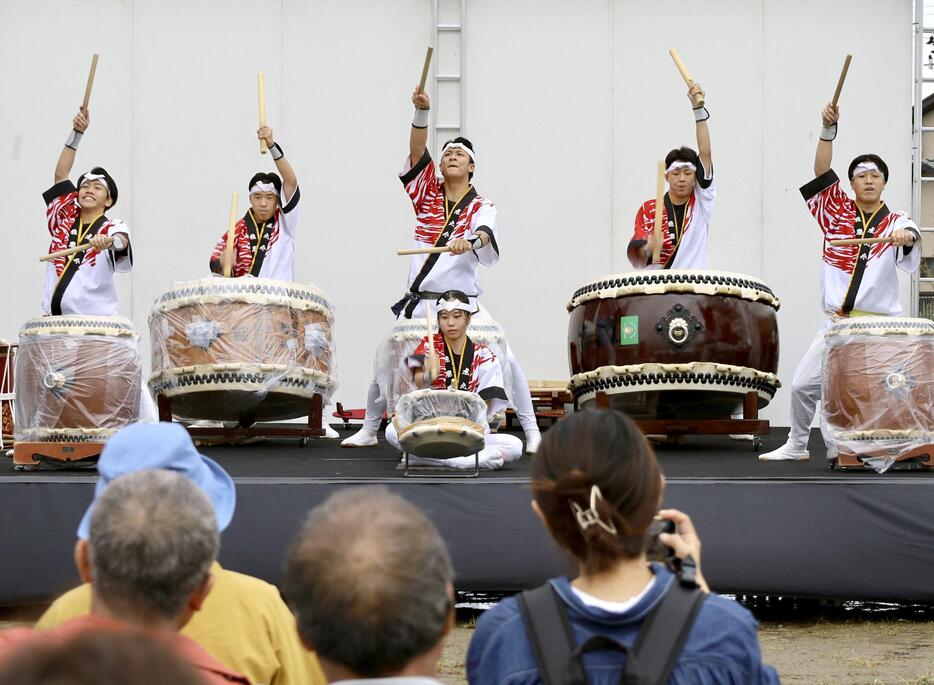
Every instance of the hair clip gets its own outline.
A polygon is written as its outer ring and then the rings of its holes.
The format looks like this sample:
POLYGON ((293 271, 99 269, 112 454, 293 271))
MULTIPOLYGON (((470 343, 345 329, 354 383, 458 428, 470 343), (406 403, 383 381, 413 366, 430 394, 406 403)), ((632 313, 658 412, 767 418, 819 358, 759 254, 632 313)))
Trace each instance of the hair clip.
POLYGON ((603 500, 602 492, 598 486, 594 484, 591 489, 590 498, 590 508, 585 510, 576 502, 572 501, 571 506, 577 520, 577 522, 582 531, 585 531, 591 526, 596 524, 612 535, 617 535, 617 530, 615 526, 612 522, 607 523, 601 519, 597 511, 596 505, 598 499, 603 500))

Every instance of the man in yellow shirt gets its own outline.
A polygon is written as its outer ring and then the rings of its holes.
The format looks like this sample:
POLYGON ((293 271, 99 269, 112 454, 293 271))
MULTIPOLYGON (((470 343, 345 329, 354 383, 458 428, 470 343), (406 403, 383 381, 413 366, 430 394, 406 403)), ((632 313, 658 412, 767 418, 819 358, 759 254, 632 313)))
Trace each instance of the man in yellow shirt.
MULTIPOLYGON (((225 665, 249 677, 251 681, 271 685, 324 685, 326 681, 315 656, 303 649, 295 630, 295 620, 275 586, 253 577, 223 569, 216 561, 212 567, 214 586, 203 605, 180 633, 194 640, 225 665)), ((232 521, 236 499, 235 486, 229 475, 215 462, 197 452, 187 432, 177 424, 133 424, 110 438, 98 463, 99 478, 95 492, 95 500, 111 480, 125 474, 145 469, 166 469, 180 472, 204 490, 214 505, 220 532, 232 521)), ((69 619, 89 613, 91 592, 87 583, 64 594, 51 605, 36 625, 36 629, 50 629, 69 619)), ((78 538, 87 540, 92 502, 78 529, 78 538)))

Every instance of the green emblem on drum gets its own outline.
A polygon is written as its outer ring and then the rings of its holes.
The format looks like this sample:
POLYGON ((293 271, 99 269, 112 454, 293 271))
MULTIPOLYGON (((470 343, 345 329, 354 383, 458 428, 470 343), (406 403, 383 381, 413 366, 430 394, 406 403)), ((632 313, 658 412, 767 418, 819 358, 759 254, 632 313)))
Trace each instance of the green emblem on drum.
POLYGON ((638 345, 639 341, 639 316, 622 316, 620 319, 620 345, 638 345))

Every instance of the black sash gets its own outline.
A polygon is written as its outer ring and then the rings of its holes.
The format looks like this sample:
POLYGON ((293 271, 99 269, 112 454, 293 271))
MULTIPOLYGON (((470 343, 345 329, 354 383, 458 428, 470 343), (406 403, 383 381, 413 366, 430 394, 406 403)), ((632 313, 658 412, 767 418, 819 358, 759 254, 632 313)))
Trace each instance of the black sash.
MULTIPOLYGON (((62 315, 61 304, 65 292, 74 276, 77 272, 82 262, 86 260, 88 253, 76 253, 70 257, 53 291, 50 304, 51 314, 57 316, 62 315)), ((105 215, 101 215, 93 223, 83 237, 85 243, 92 237, 98 234, 101 228, 108 220, 105 215)), ((68 247, 76 247, 78 238, 78 227, 80 223, 80 214, 70 229, 68 247)))
POLYGON ((682 217, 681 232, 680 236, 677 231, 677 213, 667 191, 664 196, 664 201, 665 207, 669 221, 669 225, 665 227, 669 232, 674 249, 670 257, 662 269, 670 269, 678 252, 685 227, 684 224, 688 208, 688 202, 683 205, 684 211, 682 217))
MULTIPOLYGON (((397 318, 404 309, 406 318, 412 318, 412 313, 420 300, 419 291, 422 283, 440 258, 441 254, 437 253, 429 255, 410 287, 409 292, 398 302, 391 307, 394 314, 397 318)), ((476 191, 472 186, 452 210, 450 216, 434 244, 435 248, 447 245, 455 229, 462 210, 470 204, 477 195, 476 191)), ((445 199, 445 211, 447 208, 447 199, 445 199)))
POLYGON ((264 224, 265 228, 261 241, 259 238, 260 231, 253 217, 252 211, 248 211, 243 218, 247 229, 247 233, 250 244, 250 248, 253 258, 249 273, 254 277, 258 277, 269 248, 270 237, 275 226, 275 214, 272 220, 264 224))
MULTIPOLYGON (((471 377, 471 370, 473 362, 475 349, 474 345, 471 340, 467 338, 463 353, 463 357, 460 361, 461 372, 457 383, 454 389, 468 391, 471 377)), ((445 377, 445 384, 448 389, 452 386, 453 378, 456 368, 454 354, 448 346, 445 339, 446 370, 445 377)))
MULTIPOLYGON (((848 314, 854 307, 859 288, 866 268, 873 245, 868 244, 858 246, 858 251, 849 286, 841 308, 841 313, 848 314)), ((883 205, 872 218, 868 226, 863 226, 863 214, 857 206, 854 228, 854 237, 859 238, 872 238, 874 231, 882 220, 890 213, 887 206, 883 205)))

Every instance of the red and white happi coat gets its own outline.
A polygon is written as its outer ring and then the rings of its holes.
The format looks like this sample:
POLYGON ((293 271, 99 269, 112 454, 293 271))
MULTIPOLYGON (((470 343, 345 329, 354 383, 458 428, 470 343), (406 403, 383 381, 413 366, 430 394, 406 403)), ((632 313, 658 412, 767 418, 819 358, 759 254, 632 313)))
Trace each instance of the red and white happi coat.
POLYGON ((835 315, 846 314, 855 311, 900 317, 902 310, 898 297, 898 279, 896 267, 908 273, 919 269, 921 254, 920 243, 898 247, 885 243, 867 245, 831 246, 829 241, 839 239, 878 237, 889 235, 897 229, 911 229, 920 237, 917 226, 907 213, 899 211, 891 212, 884 204, 873 217, 860 212, 858 206, 843 190, 839 178, 832 169, 799 188, 809 210, 817 221, 824 235, 821 282, 824 312, 835 315))
MULTIPOLYGON (((408 156, 400 178, 413 205, 417 221, 412 247, 419 248, 445 245, 456 239, 471 239, 485 232, 489 237, 488 245, 458 256, 450 253, 412 256, 407 284, 407 291, 440 293, 454 289, 462 291, 471 298, 471 305, 476 309, 476 297, 482 293, 478 283, 478 265, 493 266, 500 260, 497 239, 496 210, 492 202, 478 195, 472 185, 462 198, 449 198, 455 205, 446 209, 446 197, 443 183, 427 150, 413 167, 408 156)), ((419 299, 410 299, 400 313, 407 318, 424 315, 423 307, 419 299)))
MULTIPOLYGON (((258 224, 250 210, 238 221, 235 228, 233 278, 247 275, 290 282, 294 281, 294 237, 297 229, 300 211, 299 204, 300 192, 297 186, 291 198, 286 198, 280 193, 279 206, 271 219, 258 224)), ((222 273, 220 258, 227 248, 227 232, 225 232, 214 248, 210 261, 210 270, 215 273, 222 273)))
MULTIPOLYGON (((490 414, 504 410, 508 404, 500 362, 488 347, 480 343, 476 343, 465 337, 462 360, 460 350, 451 350, 446 343, 442 332, 433 334, 433 343, 434 351, 439 361, 440 373, 430 386, 435 389, 447 389, 453 387, 458 390, 473 392, 488 402, 490 414), (459 368, 459 378, 455 380, 454 376, 459 368)), ((428 339, 425 335, 408 362, 410 368, 424 367, 424 361, 428 351, 428 339)))
MULTIPOLYGON (((74 314, 78 315, 117 316, 117 296, 113 276, 114 272, 129 272, 132 268, 132 252, 129 246, 122 251, 106 250, 103 254, 94 249, 66 257, 60 257, 47 262, 42 309, 45 315, 74 314)), ((69 179, 54 185, 42 194, 47 206, 47 221, 50 237, 49 254, 88 242, 93 235, 114 235, 122 232, 129 239, 129 228, 124 222, 110 219, 103 214, 90 226, 81 226, 77 189, 69 179)))
POLYGON ((656 204, 656 199, 649 199, 641 205, 636 214, 633 235, 629 245, 630 262, 637 268, 660 269, 706 269, 708 265, 708 232, 716 197, 716 186, 713 171, 708 175, 702 164, 697 171, 694 190, 684 208, 682 219, 674 207, 667 192, 665 193, 661 229, 663 239, 659 263, 645 265, 635 255, 637 250, 643 246, 654 231, 656 204))

